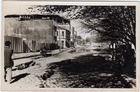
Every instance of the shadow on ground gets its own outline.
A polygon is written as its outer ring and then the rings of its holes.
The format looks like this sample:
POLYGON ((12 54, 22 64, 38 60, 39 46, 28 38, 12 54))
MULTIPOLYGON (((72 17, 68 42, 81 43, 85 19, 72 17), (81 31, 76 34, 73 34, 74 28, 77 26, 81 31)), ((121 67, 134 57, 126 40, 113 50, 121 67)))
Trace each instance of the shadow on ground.
POLYGON ((16 76, 12 78, 14 80, 10 83, 12 83, 16 82, 22 78, 26 77, 26 76, 30 74, 26 73, 23 73, 25 74, 21 74, 16 76))
POLYGON ((51 63, 52 64, 48 65, 48 69, 51 69, 53 72, 53 76, 49 77, 45 78, 46 79, 48 78, 50 84, 46 86, 51 87, 51 84, 52 83, 53 86, 54 85, 58 86, 56 87, 67 88, 131 88, 132 86, 120 76, 116 76, 115 71, 116 73, 116 69, 115 67, 111 61, 106 61, 104 57, 100 56, 86 55, 84 56, 78 57, 75 59, 70 60, 72 59, 61 61, 63 62, 51 63), (51 82, 52 81, 50 80, 55 80, 55 82, 51 82), (61 76, 58 76, 59 75, 61 76))

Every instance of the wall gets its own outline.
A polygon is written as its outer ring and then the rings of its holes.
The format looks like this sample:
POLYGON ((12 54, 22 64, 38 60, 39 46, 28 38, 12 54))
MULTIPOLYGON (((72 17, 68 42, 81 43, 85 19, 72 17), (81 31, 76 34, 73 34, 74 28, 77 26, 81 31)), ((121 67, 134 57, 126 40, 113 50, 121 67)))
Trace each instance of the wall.
POLYGON ((57 40, 58 46, 65 48, 66 46, 66 40, 65 42, 66 38, 66 30, 59 28, 57 28, 58 35, 57 36, 57 40), (62 36, 62 32, 64 32, 64 36, 62 36), (62 45, 62 40, 64 43, 63 47, 62 45))
POLYGON ((43 19, 32 20, 18 21, 18 18, 5 18, 5 36, 9 36, 23 38, 26 40, 26 44, 33 50, 35 50, 39 49, 40 45, 33 46, 35 45, 32 44, 49 43, 54 43, 54 26, 52 21, 50 20, 41 20, 43 19))
POLYGON ((66 46, 69 47, 71 46, 70 37, 70 31, 66 30, 66 46))
POLYGON ((58 35, 57 38, 58 46, 66 48, 66 47, 70 47, 71 44, 70 39, 70 31, 60 28, 57 28, 58 35), (64 32, 64 36, 62 36, 62 32, 64 32), (62 40, 64 43, 63 47, 62 45, 62 40))
POLYGON ((71 30, 71 41, 74 42, 74 27, 72 27, 71 30))

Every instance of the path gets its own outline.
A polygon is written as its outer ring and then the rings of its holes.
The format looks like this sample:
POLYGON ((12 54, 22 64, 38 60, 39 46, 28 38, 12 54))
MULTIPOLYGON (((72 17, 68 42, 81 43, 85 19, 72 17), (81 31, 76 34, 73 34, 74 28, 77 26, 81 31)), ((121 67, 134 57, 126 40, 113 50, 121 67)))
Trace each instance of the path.
MULTIPOLYGON (((56 61, 62 60, 60 58, 55 56, 50 56, 52 57, 47 57, 46 59, 46 57, 38 59, 32 59, 36 57, 29 58, 19 59, 13 61, 16 62, 16 65, 21 64, 23 62, 25 62, 33 60, 36 62, 36 65, 28 67, 24 69, 20 70, 13 70, 12 73, 13 78, 11 84, 10 83, 9 87, 14 88, 40 88, 41 85, 39 85, 43 83, 41 83, 42 81, 37 77, 43 74, 46 70, 46 64, 53 62, 58 62, 56 61), (18 62, 19 61, 21 62, 18 62)), ((61 56, 67 53, 69 50, 67 51, 65 51, 61 53, 60 52, 61 56)), ((58 54, 57 56, 59 56, 58 54)))
MULTIPOLYGON (((33 89, 31 88, 40 88, 44 87, 49 88, 46 86, 45 85, 47 84, 43 84, 46 83, 51 84, 55 82, 53 81, 58 81, 56 80, 55 79, 55 77, 58 76, 62 77, 61 74, 55 74, 54 78, 54 79, 53 79, 49 80, 50 79, 49 77, 47 81, 49 82, 44 82, 42 78, 40 77, 43 76, 46 72, 50 72, 53 70, 49 69, 49 66, 47 66, 51 63, 53 63, 60 62, 64 60, 75 59, 75 57, 78 57, 84 55, 92 54, 96 53, 95 55, 95 57, 97 53, 98 55, 98 51, 89 51, 83 52, 73 53, 69 53, 73 50, 71 49, 69 49, 65 51, 56 55, 49 57, 45 58, 44 56, 44 58, 40 58, 32 59, 35 63, 35 65, 33 66, 28 67, 24 69, 18 70, 14 70, 13 73, 13 78, 12 82, 9 86, 13 88, 25 88, 25 89, 29 88, 33 89)), ((55 84, 51 86, 49 86, 49 87, 56 87, 55 84)), ((79 50, 77 49, 72 49, 75 50, 79 50)), ((80 48, 79 51, 82 51, 80 48)), ((57 69, 54 71, 53 72, 57 71, 57 69)), ((57 86, 60 87, 63 87, 61 86, 57 86)), ((25 60, 24 58, 23 61, 25 60)), ((61 83, 60 85, 62 85, 61 83)), ((92 87, 94 87, 93 85, 92 87)))

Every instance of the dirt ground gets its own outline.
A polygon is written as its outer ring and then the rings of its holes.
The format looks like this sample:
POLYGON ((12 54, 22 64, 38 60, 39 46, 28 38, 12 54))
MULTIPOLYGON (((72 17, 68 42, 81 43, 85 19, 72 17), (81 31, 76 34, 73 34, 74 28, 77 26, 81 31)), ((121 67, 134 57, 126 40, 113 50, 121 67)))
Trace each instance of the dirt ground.
POLYGON ((115 68, 111 67, 111 62, 105 60, 105 58, 100 56, 93 56, 92 54, 90 55, 86 55, 75 58, 77 59, 73 59, 65 60, 60 62, 48 64, 48 66, 45 73, 41 76, 44 81, 44 87, 51 88, 130 88, 132 87, 129 82, 127 82, 124 78, 120 76, 120 77, 114 75, 114 69, 115 68))
POLYGON ((111 61, 111 57, 109 53, 105 53, 109 51, 103 50, 101 55, 101 50, 92 50, 80 48, 75 48, 77 49, 69 49, 59 54, 53 56, 45 57, 39 57, 32 59, 32 61, 19 65, 17 69, 13 69, 13 77, 12 82, 10 85, 11 87, 30 88, 135 88, 136 86, 136 78, 134 78, 130 77, 125 74, 120 75, 122 76, 117 76, 116 73, 116 69, 115 64, 111 61))

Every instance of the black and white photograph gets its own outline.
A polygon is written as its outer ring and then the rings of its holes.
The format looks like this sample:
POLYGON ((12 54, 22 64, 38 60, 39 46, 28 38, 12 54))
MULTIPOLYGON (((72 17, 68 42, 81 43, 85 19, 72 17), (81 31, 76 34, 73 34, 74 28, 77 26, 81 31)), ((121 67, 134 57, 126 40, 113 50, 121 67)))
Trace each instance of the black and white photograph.
POLYGON ((79 89, 83 88, 92 90, 100 88, 101 89, 112 89, 119 90, 123 89, 138 90, 138 80, 139 76, 138 69, 137 54, 138 43, 137 34, 139 24, 138 23, 139 17, 137 11, 138 11, 139 3, 137 2, 94 2, 38 2, 18 1, 20 2, 12 1, 4 1, 2 4, 2 38, 3 36, 2 43, 2 55, 1 70, 2 90, 26 90, 30 89, 33 90, 38 89, 40 90, 45 89, 56 88, 63 89, 67 88, 72 89, 74 88, 79 89))

